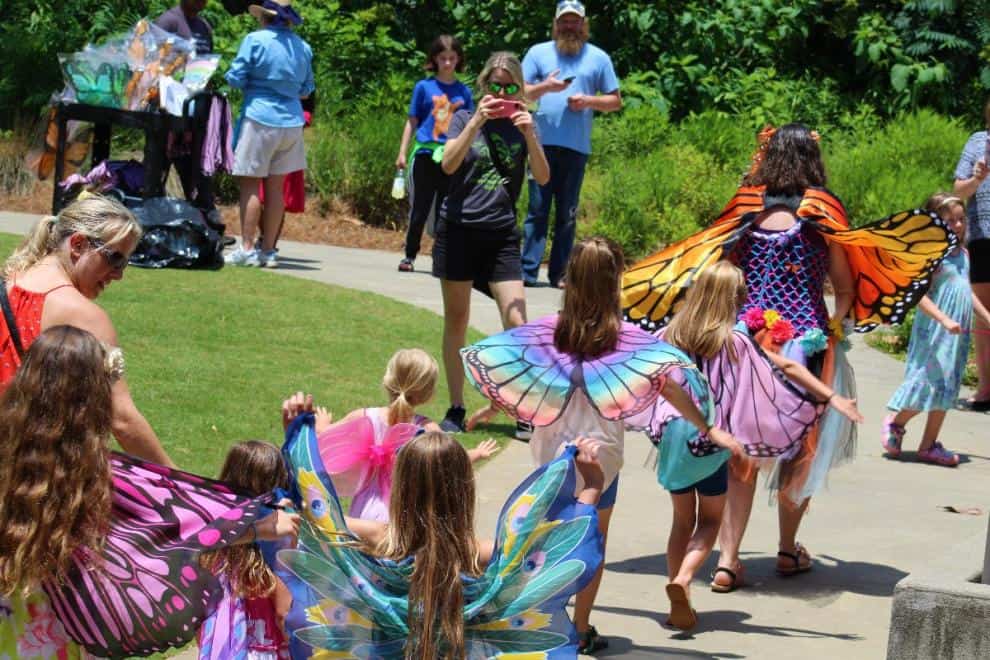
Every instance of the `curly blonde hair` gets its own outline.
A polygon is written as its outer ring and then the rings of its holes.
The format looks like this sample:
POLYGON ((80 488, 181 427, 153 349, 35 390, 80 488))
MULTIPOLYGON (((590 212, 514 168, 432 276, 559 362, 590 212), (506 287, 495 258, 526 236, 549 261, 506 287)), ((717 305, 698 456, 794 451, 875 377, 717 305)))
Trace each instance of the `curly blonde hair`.
POLYGON ((46 329, 27 351, 19 369, 0 399, 0 593, 7 596, 45 580, 65 578, 75 551, 84 548, 99 552, 108 529, 111 510, 111 477, 108 442, 112 419, 111 380, 106 368, 106 350, 90 332, 64 325, 46 329))

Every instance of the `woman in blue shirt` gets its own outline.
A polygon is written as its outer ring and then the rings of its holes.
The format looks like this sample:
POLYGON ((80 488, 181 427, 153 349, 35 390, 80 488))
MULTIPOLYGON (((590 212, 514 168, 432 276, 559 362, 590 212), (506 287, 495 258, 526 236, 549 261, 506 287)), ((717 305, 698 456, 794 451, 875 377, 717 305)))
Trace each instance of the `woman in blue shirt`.
POLYGON ((439 211, 447 190, 448 180, 440 165, 451 119, 457 110, 473 110, 474 105, 469 88, 455 78, 455 73, 463 71, 465 62, 461 43, 452 35, 440 35, 430 46, 424 68, 435 74, 416 83, 396 162, 397 169, 405 170, 408 162, 411 181, 410 215, 405 245, 405 255, 398 267, 399 271, 410 272, 420 247, 423 229, 431 213, 439 211), (414 142, 411 163, 407 157, 412 138, 414 142))
POLYGON ((258 19, 261 27, 244 38, 226 76, 228 83, 243 90, 244 95, 232 173, 239 178, 242 246, 227 256, 227 263, 248 266, 263 266, 273 259, 278 226, 284 210, 283 185, 287 173, 305 169, 306 163, 302 135, 304 120, 301 99, 309 96, 315 89, 311 48, 291 28, 303 21, 291 6, 291 0, 266 0, 261 4, 249 5, 249 12, 258 19), (263 231, 263 241, 260 251, 253 247, 260 220, 263 231), (263 182, 266 202, 262 207, 258 197, 259 182, 263 182))

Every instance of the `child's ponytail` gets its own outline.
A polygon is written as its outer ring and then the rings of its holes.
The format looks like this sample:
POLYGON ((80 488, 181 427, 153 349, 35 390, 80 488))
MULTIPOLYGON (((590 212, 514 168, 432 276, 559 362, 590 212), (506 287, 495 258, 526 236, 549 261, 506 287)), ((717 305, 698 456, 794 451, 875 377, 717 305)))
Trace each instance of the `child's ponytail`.
POLYGON ((433 395, 439 370, 436 362, 429 354, 419 349, 403 349, 396 352, 389 361, 383 380, 383 386, 390 398, 387 420, 389 425, 410 421, 414 415, 415 407, 427 403, 433 395))

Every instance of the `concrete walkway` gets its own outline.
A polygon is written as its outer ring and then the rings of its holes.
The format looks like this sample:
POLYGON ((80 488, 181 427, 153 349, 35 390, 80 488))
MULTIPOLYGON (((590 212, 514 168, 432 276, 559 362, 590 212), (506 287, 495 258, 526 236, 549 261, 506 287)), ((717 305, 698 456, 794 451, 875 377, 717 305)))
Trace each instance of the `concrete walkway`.
MULTIPOLYGON (((879 446, 880 426, 886 402, 903 375, 903 365, 858 341, 850 356, 857 375, 860 408, 868 420, 861 426, 858 461, 834 472, 828 490, 814 500, 799 537, 815 556, 815 568, 810 573, 786 579, 775 576, 776 512, 760 490, 742 552, 749 586, 729 595, 714 594, 707 589, 707 569, 691 592, 701 623, 690 635, 664 628, 667 605, 662 586, 666 583, 665 545, 671 517, 669 498, 644 465, 650 446, 643 436, 630 435, 608 547, 606 572, 592 621, 612 645, 598 657, 647 658, 873 659, 885 657, 893 586, 902 577, 946 556, 959 541, 986 534, 990 476, 990 451, 987 447, 989 416, 968 412, 951 412, 943 431, 943 443, 967 456, 956 470, 884 459, 879 446), (944 512, 942 506, 979 507, 983 513, 975 516, 944 512)), ((439 285, 428 275, 429 257, 420 257, 416 274, 396 273, 399 254, 282 242, 279 273, 379 293, 440 313, 439 285)), ((479 530, 490 535, 505 495, 532 469, 527 446, 514 441, 484 468, 479 477, 479 530)), ((472 325, 485 333, 501 330, 494 304, 478 294, 472 302, 472 325)), ((529 314, 532 319, 558 308, 559 293, 546 287, 526 290, 529 314)), ((0 213, 0 232, 24 233, 33 219, 29 215, 0 213)), ((912 448, 920 433, 920 422, 910 426, 906 446, 912 448)), ((983 556, 968 556, 961 559, 978 571, 983 556)))

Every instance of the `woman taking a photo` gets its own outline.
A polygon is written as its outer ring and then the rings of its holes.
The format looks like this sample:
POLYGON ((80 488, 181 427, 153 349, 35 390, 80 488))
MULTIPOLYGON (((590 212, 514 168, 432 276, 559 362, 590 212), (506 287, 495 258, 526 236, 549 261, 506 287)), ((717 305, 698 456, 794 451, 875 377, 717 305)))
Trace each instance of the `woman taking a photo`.
POLYGON ((473 284, 488 289, 496 301, 505 330, 525 323, 526 317, 516 206, 525 176, 527 161, 534 181, 543 186, 549 179, 549 169, 531 115, 525 107, 523 75, 519 60, 510 52, 497 52, 490 56, 477 80, 477 87, 484 94, 474 112, 458 111, 450 122, 441 168, 450 177, 448 193, 440 210, 433 250, 433 275, 441 280, 444 311, 443 358, 451 404, 440 427, 447 432, 463 431, 465 416, 463 392, 464 374, 459 352, 464 345, 470 313, 470 298, 473 284))

